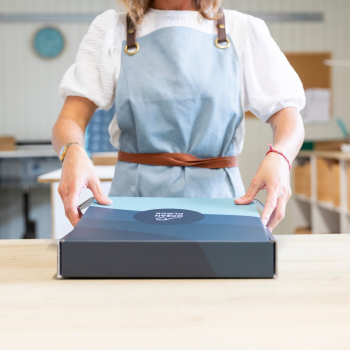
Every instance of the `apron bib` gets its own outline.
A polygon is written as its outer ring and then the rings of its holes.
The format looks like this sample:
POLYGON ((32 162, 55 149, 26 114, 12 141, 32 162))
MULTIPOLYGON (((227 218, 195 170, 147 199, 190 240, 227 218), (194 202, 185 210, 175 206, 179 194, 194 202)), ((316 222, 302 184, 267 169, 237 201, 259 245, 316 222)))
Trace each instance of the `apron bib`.
MULTIPOLYGON (((222 50, 215 45, 216 35, 183 26, 173 26, 159 29, 137 39, 139 50, 135 55, 129 55, 123 50, 127 40, 122 42, 121 69, 116 89, 115 105, 117 121, 120 129, 120 151, 132 153, 186 153, 199 158, 208 158, 232 156, 236 155, 233 143, 235 132, 245 116, 240 103, 240 63, 232 40, 229 35, 230 45, 222 50)), ((242 196, 245 192, 238 167, 210 169, 187 166, 172 166, 148 165, 118 161, 109 196, 175 197, 232 198, 242 196)))

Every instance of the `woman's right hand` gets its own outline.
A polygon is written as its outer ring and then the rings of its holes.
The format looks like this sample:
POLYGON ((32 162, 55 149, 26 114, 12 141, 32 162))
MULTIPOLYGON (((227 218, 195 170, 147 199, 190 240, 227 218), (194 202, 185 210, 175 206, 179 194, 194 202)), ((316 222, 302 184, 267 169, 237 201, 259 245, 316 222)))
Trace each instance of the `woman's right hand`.
POLYGON ((70 146, 64 158, 61 179, 58 188, 58 192, 63 202, 66 216, 74 227, 77 224, 82 216, 82 214, 78 206, 79 204, 79 197, 83 188, 89 188, 92 192, 94 197, 99 204, 105 205, 109 205, 114 202, 106 196, 102 191, 99 178, 97 176, 93 165, 84 148, 75 144, 70 146))

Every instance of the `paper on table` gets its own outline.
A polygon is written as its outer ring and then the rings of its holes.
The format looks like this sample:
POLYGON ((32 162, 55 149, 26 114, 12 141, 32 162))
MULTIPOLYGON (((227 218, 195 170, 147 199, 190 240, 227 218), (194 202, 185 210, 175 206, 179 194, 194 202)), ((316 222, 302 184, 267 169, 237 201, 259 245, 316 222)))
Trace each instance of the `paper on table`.
POLYGON ((324 123, 329 122, 330 118, 330 89, 313 88, 305 90, 306 102, 306 106, 301 112, 302 117, 305 124, 320 123, 324 123))

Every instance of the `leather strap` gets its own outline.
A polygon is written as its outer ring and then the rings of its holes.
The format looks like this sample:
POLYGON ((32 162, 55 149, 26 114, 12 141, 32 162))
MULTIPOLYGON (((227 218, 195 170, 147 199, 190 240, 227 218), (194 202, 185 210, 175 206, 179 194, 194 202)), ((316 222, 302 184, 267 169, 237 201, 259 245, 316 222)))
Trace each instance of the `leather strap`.
POLYGON ((210 168, 214 169, 221 168, 238 167, 238 160, 237 156, 218 157, 201 159, 189 154, 183 153, 131 153, 120 151, 118 153, 118 161, 130 162, 133 163, 149 165, 166 166, 189 166, 203 168, 210 168))
MULTIPOLYGON (((128 13, 126 17, 127 36, 126 40, 127 44, 127 48, 136 48, 136 28, 134 25, 128 13)), ((226 35, 225 18, 223 10, 224 9, 220 7, 218 10, 218 14, 222 14, 221 18, 217 20, 218 42, 218 43, 227 42, 226 35)))
POLYGON ((218 10, 218 14, 222 14, 222 16, 221 18, 217 20, 218 42, 220 43, 225 42, 227 41, 226 36, 225 19, 223 8, 219 8, 218 10))
POLYGON ((126 40, 127 44, 127 48, 136 48, 136 40, 135 42, 136 34, 136 29, 128 13, 126 17, 127 36, 126 40))

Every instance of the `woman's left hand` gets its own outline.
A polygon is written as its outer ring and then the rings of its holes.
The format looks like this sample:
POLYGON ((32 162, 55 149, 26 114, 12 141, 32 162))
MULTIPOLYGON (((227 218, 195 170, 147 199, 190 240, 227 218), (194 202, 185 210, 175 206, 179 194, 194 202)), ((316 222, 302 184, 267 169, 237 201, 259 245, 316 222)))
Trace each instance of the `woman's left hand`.
POLYGON ((284 158, 280 155, 272 152, 265 157, 252 181, 248 190, 243 197, 235 199, 235 204, 243 205, 251 203, 254 199, 260 190, 267 190, 267 200, 261 218, 262 222, 271 232, 284 217, 285 215, 286 204, 291 195, 290 182, 290 173, 288 164, 284 158))

